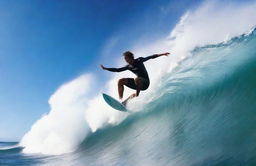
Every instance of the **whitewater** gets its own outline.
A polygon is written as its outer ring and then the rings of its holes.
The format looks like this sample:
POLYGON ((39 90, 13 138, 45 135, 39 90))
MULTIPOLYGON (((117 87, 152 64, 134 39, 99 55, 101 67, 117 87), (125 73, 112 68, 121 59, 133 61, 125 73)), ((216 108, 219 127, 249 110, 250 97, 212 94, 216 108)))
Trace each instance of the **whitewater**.
MULTIPOLYGON (((60 87, 49 99, 50 111, 39 119, 24 136, 19 143, 0 143, 0 165, 48 165, 125 166, 159 166, 168 165, 189 166, 200 165, 204 166, 211 165, 256 165, 256 117, 255 113, 256 107, 256 20, 255 10, 256 3, 250 3, 241 5, 231 4, 224 7, 214 2, 206 2, 196 9, 186 12, 167 36, 145 46, 140 44, 134 46, 133 50, 137 56, 146 56, 153 53, 169 51, 172 55, 151 61, 145 64, 147 68, 152 82, 149 91, 142 93, 140 97, 128 103, 128 107, 134 113, 124 113, 113 110, 102 100, 101 91, 117 97, 116 80, 128 73, 117 74, 105 83, 104 87, 95 91, 91 87, 97 85, 97 76, 93 73, 86 73, 60 87), (156 69, 154 64, 162 67, 156 69)), ((124 95, 129 95, 132 91, 127 90, 124 95)), ((119 60, 116 65, 120 65, 119 60)))

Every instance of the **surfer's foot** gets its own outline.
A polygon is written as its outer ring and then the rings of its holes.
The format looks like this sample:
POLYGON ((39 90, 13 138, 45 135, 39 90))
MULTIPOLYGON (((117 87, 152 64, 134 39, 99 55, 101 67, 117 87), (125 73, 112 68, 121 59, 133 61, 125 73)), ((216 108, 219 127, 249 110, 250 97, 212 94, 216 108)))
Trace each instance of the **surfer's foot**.
POLYGON ((121 102, 125 107, 127 103, 127 100, 126 100, 122 102, 121 102))

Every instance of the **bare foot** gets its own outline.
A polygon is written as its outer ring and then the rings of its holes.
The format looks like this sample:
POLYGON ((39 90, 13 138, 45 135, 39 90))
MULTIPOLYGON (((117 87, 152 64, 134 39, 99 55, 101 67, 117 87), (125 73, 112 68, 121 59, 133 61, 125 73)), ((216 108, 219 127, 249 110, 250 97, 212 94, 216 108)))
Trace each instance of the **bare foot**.
POLYGON ((125 106, 126 106, 128 100, 126 100, 121 103, 125 106))

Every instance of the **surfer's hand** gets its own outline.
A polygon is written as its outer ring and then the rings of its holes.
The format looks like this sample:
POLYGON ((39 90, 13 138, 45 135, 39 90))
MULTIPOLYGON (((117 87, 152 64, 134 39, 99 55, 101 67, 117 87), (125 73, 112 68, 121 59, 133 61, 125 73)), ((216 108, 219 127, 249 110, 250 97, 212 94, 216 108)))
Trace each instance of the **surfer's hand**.
POLYGON ((171 53, 167 52, 166 53, 158 54, 158 56, 167 56, 171 53))
POLYGON ((102 65, 99 66, 104 70, 107 69, 102 65))
POLYGON ((165 56, 171 55, 169 54, 171 53, 167 52, 162 54, 165 56))

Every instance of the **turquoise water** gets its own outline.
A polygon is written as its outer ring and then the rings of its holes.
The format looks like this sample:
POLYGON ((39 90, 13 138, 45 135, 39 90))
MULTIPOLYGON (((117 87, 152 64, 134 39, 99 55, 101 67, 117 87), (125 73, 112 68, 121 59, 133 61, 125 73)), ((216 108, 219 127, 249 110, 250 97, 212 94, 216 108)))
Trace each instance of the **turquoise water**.
POLYGON ((256 28, 250 35, 243 35, 236 37, 225 43, 200 47, 193 50, 190 57, 180 63, 178 67, 171 72, 165 75, 162 86, 157 90, 163 92, 156 100, 145 106, 144 110, 138 113, 133 114, 117 126, 109 127, 101 129, 87 137, 76 151, 67 154, 54 156, 46 156, 39 154, 32 154, 28 155, 21 152, 22 148, 9 143, 1 143, 0 156, 0 165, 57 165, 116 166, 163 166, 167 165, 190 166, 200 166, 221 165, 225 166, 248 165, 256 165, 256 91, 256 28))

